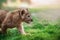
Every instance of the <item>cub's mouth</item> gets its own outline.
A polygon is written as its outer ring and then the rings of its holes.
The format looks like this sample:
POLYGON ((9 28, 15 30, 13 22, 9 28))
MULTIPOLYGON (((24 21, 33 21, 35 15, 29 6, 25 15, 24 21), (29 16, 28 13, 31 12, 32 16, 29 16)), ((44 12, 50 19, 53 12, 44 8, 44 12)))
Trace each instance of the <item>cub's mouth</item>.
POLYGON ((34 21, 32 20, 27 20, 29 21, 24 21, 29 24, 34 21))
POLYGON ((32 23, 29 21, 30 22, 25 22, 28 24, 32 23))

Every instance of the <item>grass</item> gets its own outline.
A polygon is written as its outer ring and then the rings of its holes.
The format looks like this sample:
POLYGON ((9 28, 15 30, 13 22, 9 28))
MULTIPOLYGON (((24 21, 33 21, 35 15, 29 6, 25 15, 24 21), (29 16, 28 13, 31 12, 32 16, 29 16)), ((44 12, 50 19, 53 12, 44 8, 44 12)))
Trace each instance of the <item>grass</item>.
MULTIPOLYGON (((60 40, 60 27, 59 23, 53 25, 49 23, 48 24, 48 20, 47 22, 46 20, 47 24, 43 23, 41 23, 35 18, 37 17, 33 17, 33 21, 34 20, 32 25, 31 26, 25 25, 25 22, 24 25, 25 33, 26 31, 27 35, 21 35, 16 28, 6 30, 8 31, 7 34, 4 35, 0 34, 0 40, 60 40)), ((30 9, 30 12, 39 12, 35 9, 30 9)), ((40 8, 39 11, 41 10, 40 8)))
POLYGON ((50 24, 44 25, 37 22, 33 22, 36 23, 31 26, 33 27, 30 27, 26 25, 23 26, 27 26, 25 28, 25 30, 27 34, 28 35, 21 35, 16 28, 12 29, 8 29, 8 30, 7 34, 3 35, 0 35, 0 40, 60 40, 60 25, 56 24, 57 25, 52 25, 50 24))

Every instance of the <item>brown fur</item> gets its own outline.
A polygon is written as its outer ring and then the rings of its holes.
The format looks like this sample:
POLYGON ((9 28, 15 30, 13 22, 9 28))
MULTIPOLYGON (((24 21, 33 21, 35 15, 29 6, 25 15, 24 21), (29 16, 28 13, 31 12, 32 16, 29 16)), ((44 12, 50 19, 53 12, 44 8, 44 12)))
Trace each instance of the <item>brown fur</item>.
POLYGON ((30 18, 31 14, 30 16, 28 9, 24 8, 19 8, 21 9, 18 9, 14 11, 10 12, 3 10, 4 11, 0 10, 0 21, 1 31, 2 33, 6 33, 7 29, 8 28, 12 28, 17 27, 20 33, 21 32, 23 34, 25 34, 24 29, 21 24, 22 24, 22 22, 30 23, 32 20, 31 16, 30 18))
POLYGON ((6 10, 0 10, 0 25, 6 16, 6 14, 9 12, 6 10))

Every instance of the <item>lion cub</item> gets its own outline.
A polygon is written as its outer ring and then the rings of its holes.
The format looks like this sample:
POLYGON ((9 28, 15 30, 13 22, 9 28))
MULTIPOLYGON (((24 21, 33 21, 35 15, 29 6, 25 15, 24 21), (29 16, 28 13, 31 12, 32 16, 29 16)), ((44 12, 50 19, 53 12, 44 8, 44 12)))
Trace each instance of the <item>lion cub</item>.
POLYGON ((20 8, 11 12, 3 11, 0 10, 0 21, 1 33, 6 33, 7 32, 7 28, 12 28, 16 27, 19 31, 21 34, 25 34, 24 27, 23 29, 22 22, 25 22, 29 24, 29 23, 33 21, 31 17, 31 15, 27 8, 20 8))

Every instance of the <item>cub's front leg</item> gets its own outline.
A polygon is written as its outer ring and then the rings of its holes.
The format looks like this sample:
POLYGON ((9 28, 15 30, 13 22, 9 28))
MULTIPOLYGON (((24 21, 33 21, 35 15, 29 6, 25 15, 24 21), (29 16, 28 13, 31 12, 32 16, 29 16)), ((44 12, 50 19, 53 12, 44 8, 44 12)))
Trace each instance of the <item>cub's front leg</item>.
POLYGON ((23 23, 18 24, 17 30, 18 29, 20 33, 26 35, 25 30, 24 32, 24 28, 22 24, 23 23))

